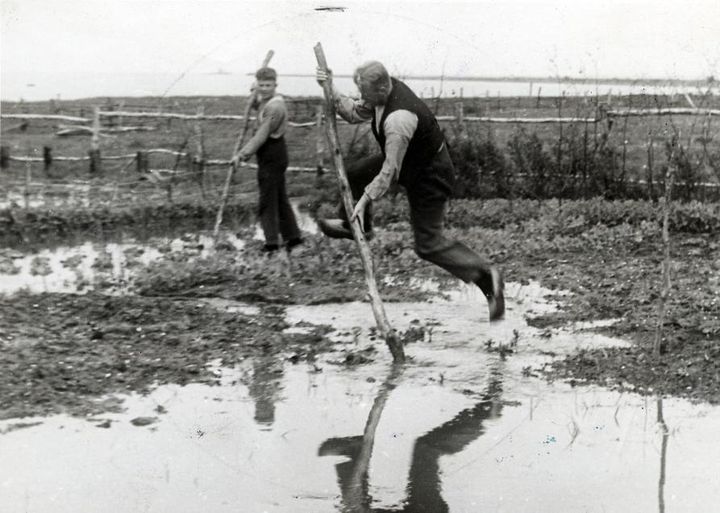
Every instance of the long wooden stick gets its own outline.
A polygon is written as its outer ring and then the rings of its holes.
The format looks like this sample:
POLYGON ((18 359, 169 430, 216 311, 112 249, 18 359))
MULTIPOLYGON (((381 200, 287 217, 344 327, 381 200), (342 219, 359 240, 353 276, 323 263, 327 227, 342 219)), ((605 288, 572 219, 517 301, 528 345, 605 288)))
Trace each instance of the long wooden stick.
MULTIPOLYGON (((219 233, 219 229, 222 222, 223 212, 226 205, 232 178, 236 170, 236 164, 231 162, 226 178, 213 232, 213 238, 216 243, 219 233)), ((252 106, 257 98, 257 92, 253 92, 248 99, 245 109, 244 116, 244 126, 235 144, 231 158, 233 158, 241 148, 245 138, 249 129, 249 114, 252 106)), ((274 54, 274 50, 269 50, 261 66, 266 68, 274 54)))
MULTIPOLYGON (((395 362, 404 362, 405 358, 403 347, 401 342, 389 323, 377 287, 374 275, 372 256, 360 225, 360 220, 356 219, 350 225, 359 249, 371 301, 372 308, 378 328, 389 348, 395 362)), ((323 85, 325 99, 326 133, 334 165, 338 174, 340 189, 347 215, 349 220, 354 209, 354 205, 350 187, 345 170, 337 132, 336 113, 333 99, 331 78, 327 79, 323 85)), ((328 69, 324 53, 321 44, 317 43, 314 49, 319 68, 328 69)))
POLYGON ((679 139, 679 134, 676 134, 673 138, 670 146, 668 158, 668 165, 665 177, 665 193, 663 207, 662 239, 663 243, 662 280, 662 286, 659 299, 658 314, 658 320, 653 347, 653 356, 659 356, 664 352, 665 348, 663 344, 663 331, 668 299, 671 291, 671 258, 670 245, 669 220, 672 208, 672 195, 675 176, 675 156, 679 139))

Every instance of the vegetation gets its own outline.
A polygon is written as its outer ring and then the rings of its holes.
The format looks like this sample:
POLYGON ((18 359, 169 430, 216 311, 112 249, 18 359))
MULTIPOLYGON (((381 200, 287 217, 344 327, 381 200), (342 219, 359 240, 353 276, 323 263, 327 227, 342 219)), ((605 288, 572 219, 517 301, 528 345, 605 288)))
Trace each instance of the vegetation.
MULTIPOLYGON (((586 351, 542 370, 547 375, 720 402, 720 196, 720 188, 701 185, 720 182, 720 144, 709 118, 655 117, 560 125, 442 123, 457 170, 456 198, 451 203, 447 220, 449 231, 502 266, 511 281, 539 280, 544 286, 572 292, 572 301, 561 301, 562 310, 532 320, 539 329, 587 320, 616 319, 615 324, 597 329, 635 341, 631 349, 586 351), (664 247, 661 235, 664 181, 670 165, 678 180, 670 211, 672 289, 662 330, 664 353, 653 353, 664 247)), ((46 172, 34 164, 30 198, 39 204, 24 209, 25 167, 13 161, 0 175, 8 201, 0 213, 0 238, 6 247, 79 237, 106 237, 121 229, 140 235, 185 228, 210 229, 227 167, 209 167, 202 183, 192 168, 185 179, 159 179, 122 162, 107 162, 101 175, 88 176, 87 163, 56 163, 46 172)), ((180 261, 150 266, 136 284, 141 294, 168 297, 224 297, 273 305, 312 302, 320 290, 327 301, 345 301, 363 298, 362 268, 349 240, 324 245, 320 236, 309 236, 306 246, 293 253, 292 286, 287 286, 287 270, 259 260, 239 263, 233 250, 221 252, 213 259, 191 263, 180 261)), ((379 275, 391 276, 405 287, 381 285, 383 297, 389 300, 423 296, 408 285, 418 276, 446 280, 448 275, 418 259, 413 250, 404 198, 386 197, 375 205, 376 224, 383 228, 371 243, 379 275)), ((311 171, 288 172, 289 192, 305 210, 317 216, 334 211, 337 183, 332 172, 316 173, 318 132, 311 127, 291 129, 288 135, 292 164, 311 171)), ((583 98, 501 99, 463 99, 465 115, 595 117, 603 105, 583 98)), ((100 141, 104 154, 122 154, 156 146, 197 153, 200 141, 194 127, 180 122, 144 121, 158 130, 140 134, 107 137, 100 141)), ((54 155, 86 155, 89 139, 52 137, 52 122, 34 122, 3 131, 2 141, 13 155, 41 155, 43 146, 52 145, 54 155)), ((230 229, 238 230, 255 216, 255 170, 244 168, 237 175, 227 218, 230 229)), ((85 311, 81 299, 20 297, 0 305, 22 322, 32 303, 47 305, 47 321, 61 327, 69 311, 85 311)), ((238 128, 228 122, 203 123, 203 158, 227 159, 238 128)), ((366 126, 339 126, 345 155, 363 155, 377 150, 366 126)), ((178 110, 192 113, 201 101, 207 113, 242 112, 240 99, 228 98, 175 98, 178 110)), ((679 106, 684 98, 616 98, 613 107, 679 106)), ((293 102, 293 121, 312 121, 316 99, 293 102)), ((184 169, 187 163, 172 156, 154 155, 151 168, 184 169)), ((2 104, 3 112, 49 111, 45 104, 2 104)), ((455 101, 438 102, 438 114, 453 114, 455 101)), ((64 102, 63 113, 78 115, 81 102, 64 102)), ((715 97, 695 97, 695 104, 717 108, 715 97)), ((141 110, 157 104, 156 99, 133 99, 141 110)), ((108 312, 93 311, 94 319, 105 322, 108 312)), ((93 336, 93 331, 77 328, 78 336, 93 336)), ((10 354, 12 365, 27 355, 10 354)))

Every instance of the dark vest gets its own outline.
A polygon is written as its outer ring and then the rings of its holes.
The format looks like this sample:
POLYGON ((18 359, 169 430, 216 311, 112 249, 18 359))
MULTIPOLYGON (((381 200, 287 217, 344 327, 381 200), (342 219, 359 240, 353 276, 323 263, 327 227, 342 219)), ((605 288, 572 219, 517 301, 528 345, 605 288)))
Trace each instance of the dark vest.
POLYGON ((410 171, 415 168, 422 168, 427 167, 440 148, 444 138, 436 119, 426 104, 419 98, 402 82, 392 77, 392 90, 386 104, 379 124, 380 128, 378 132, 375 112, 373 108, 372 131, 382 150, 384 156, 385 150, 384 122, 389 114, 397 110, 407 110, 414 113, 418 119, 418 125, 409 145, 401 167, 400 178, 408 178, 405 171, 410 171))

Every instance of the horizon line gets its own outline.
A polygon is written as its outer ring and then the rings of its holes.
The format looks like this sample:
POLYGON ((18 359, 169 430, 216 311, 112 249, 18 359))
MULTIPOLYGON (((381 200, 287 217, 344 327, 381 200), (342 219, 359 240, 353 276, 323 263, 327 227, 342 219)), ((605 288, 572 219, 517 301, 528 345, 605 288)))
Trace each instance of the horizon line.
MULTIPOLYGON (((453 80, 457 81, 520 82, 532 82, 553 83, 557 82, 591 84, 641 83, 654 84, 673 84, 694 85, 717 84, 718 80, 713 75, 703 78, 644 78, 610 77, 594 78, 563 76, 558 77, 546 76, 513 75, 501 76, 461 75, 408 75, 391 73, 391 75, 407 80, 453 80)), ((314 78, 315 74, 295 73, 279 73, 278 77, 314 78)), ((333 74, 337 78, 353 78, 353 74, 333 74)), ((247 73, 247 75, 254 75, 254 73, 247 73)))

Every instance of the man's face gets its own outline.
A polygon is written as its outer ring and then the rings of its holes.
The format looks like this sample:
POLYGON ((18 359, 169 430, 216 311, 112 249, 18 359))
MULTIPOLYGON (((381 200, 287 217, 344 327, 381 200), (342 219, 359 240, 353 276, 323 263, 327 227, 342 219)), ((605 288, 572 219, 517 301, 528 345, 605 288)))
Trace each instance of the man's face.
POLYGON ((275 91, 278 83, 274 80, 257 80, 256 90, 262 100, 268 99, 272 97, 275 93, 275 91))
POLYGON ((378 90, 378 89, 368 85, 361 83, 357 85, 360 92, 362 100, 373 107, 383 105, 387 102, 388 95, 386 91, 383 89, 378 90))

